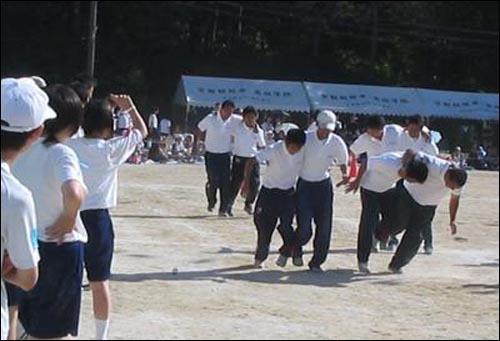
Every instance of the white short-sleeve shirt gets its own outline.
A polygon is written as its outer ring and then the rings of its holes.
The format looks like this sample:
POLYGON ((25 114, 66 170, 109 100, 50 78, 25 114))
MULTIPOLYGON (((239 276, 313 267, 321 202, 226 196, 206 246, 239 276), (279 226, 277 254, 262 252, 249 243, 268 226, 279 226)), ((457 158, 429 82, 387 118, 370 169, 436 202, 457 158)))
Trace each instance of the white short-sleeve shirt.
POLYGON ((427 180, 422 184, 404 182, 404 186, 415 201, 419 204, 425 206, 438 206, 444 197, 451 192, 452 195, 459 196, 461 195, 462 189, 452 190, 447 187, 445 183, 445 174, 452 165, 452 163, 434 156, 419 152, 416 157, 424 161, 427 165, 429 172, 427 180))
MULTIPOLYGON (((1 165, 1 264, 3 272, 4 257, 7 252, 15 268, 22 270, 26 270, 36 268, 39 260, 37 240, 36 217, 34 204, 31 192, 24 186, 13 176, 7 163, 2 160, 1 165)), ((9 327, 9 319, 7 295, 3 279, 1 282, 1 339, 6 340, 9 327)))
POLYGON ((171 126, 171 121, 168 119, 165 118, 160 121, 160 132, 164 134, 170 134, 171 126))
POLYGON ((259 149, 265 147, 266 145, 264 134, 263 130, 259 127, 257 127, 257 132, 255 132, 253 128, 249 128, 242 120, 236 127, 233 133, 234 137, 234 147, 233 151, 234 155, 247 158, 255 157, 255 156, 259 149))
POLYGON ((385 126, 383 130, 383 135, 381 140, 374 138, 366 133, 359 136, 353 143, 350 147, 350 149, 354 154, 359 155, 365 153, 369 156, 375 156, 380 155, 384 153, 391 152, 395 152, 400 150, 399 147, 400 136, 403 132, 403 128, 400 126, 395 124, 391 124, 385 126))
MULTIPOLYGON (((74 180, 80 183, 86 190, 78 158, 75 152, 69 147, 63 144, 59 144, 44 145, 41 138, 26 153, 22 154, 16 162, 13 168, 13 174, 32 192, 35 204, 39 238, 42 242, 56 242, 47 236, 47 228, 51 226, 64 211, 62 185, 68 181, 74 180)), ((76 221, 76 229, 71 233, 66 234, 63 242, 74 242, 76 241, 87 242, 87 234, 83 224, 78 214, 76 221)))
POLYGON ((400 178, 399 171, 402 165, 403 152, 394 152, 390 153, 385 153, 381 155, 368 157, 367 162, 367 169, 361 181, 361 187, 374 192, 383 193, 395 187, 396 183, 400 178))
POLYGON ((428 141, 420 134, 418 138, 412 138, 407 132, 403 132, 400 136, 399 145, 399 150, 404 151, 408 149, 418 152, 420 151, 430 155, 435 156, 439 154, 439 149, 436 144, 432 141, 428 141))
POLYGON ((267 147, 256 154, 256 159, 261 163, 266 163, 268 166, 263 176, 262 182, 264 187, 271 189, 276 189, 287 190, 295 187, 301 169, 303 164, 303 149, 292 156, 287 149, 284 141, 279 141, 267 147))
POLYGON ((143 139, 141 132, 135 128, 128 136, 122 137, 116 137, 108 140, 87 138, 81 138, 68 141, 67 145, 73 149, 79 158, 84 181, 88 189, 88 194, 82 207, 82 210, 98 209, 107 209, 117 206, 118 178, 118 173, 119 167, 127 161, 134 152, 143 139))
POLYGON ((342 138, 335 134, 331 134, 323 141, 318 138, 316 131, 306 132, 306 143, 304 147, 304 164, 300 173, 300 177, 304 180, 311 182, 318 182, 330 178, 330 170, 333 165, 347 165, 348 161, 348 150, 342 138))
POLYGON ((202 132, 206 132, 205 145, 207 152, 218 154, 230 153, 232 150, 232 146, 231 137, 238 124, 242 121, 242 117, 235 115, 231 115, 225 122, 221 117, 219 113, 212 113, 204 118, 198 125, 198 127, 202 132))

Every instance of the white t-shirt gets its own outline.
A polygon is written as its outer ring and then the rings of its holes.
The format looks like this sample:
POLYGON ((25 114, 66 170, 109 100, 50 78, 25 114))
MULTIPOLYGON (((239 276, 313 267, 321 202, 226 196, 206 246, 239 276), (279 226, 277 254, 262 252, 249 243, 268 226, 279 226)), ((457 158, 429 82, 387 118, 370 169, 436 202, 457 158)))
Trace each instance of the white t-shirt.
POLYGON ((198 127, 202 132, 206 132, 205 144, 207 152, 219 154, 228 153, 232 150, 231 136, 237 126, 242 120, 241 116, 232 115, 225 121, 223 121, 219 113, 212 113, 204 118, 198 125, 198 127))
POLYGON ((311 131, 306 133, 306 143, 304 147, 304 164, 300 173, 300 177, 304 180, 311 182, 318 182, 330 178, 330 170, 333 165, 347 165, 348 161, 348 152, 347 147, 342 138, 335 134, 331 133, 328 138, 322 141, 319 139, 316 131, 311 131))
POLYGON ((424 137, 420 134, 419 138, 416 139, 411 137, 408 132, 404 132, 400 135, 399 146, 399 151, 405 151, 408 149, 418 152, 420 151, 430 155, 435 156, 439 154, 439 150, 436 144, 432 141, 427 142, 424 137))
POLYGON ((427 164, 429 173, 426 181, 422 184, 410 183, 405 180, 404 185, 414 200, 419 204, 425 206, 437 206, 447 194, 451 192, 455 196, 461 196, 462 189, 451 190, 446 186, 444 178, 447 171, 452 166, 451 162, 420 152, 419 152, 416 157, 422 160, 427 164))
POLYGON ((165 118, 160 121, 160 133, 165 134, 170 134, 171 126, 171 121, 168 119, 165 118))
MULTIPOLYGON (((74 180, 79 182, 86 190, 78 158, 76 154, 72 149, 65 145, 60 143, 47 146, 42 143, 42 138, 25 153, 20 156, 13 168, 14 175, 32 192, 36 208, 36 213, 38 228, 39 239, 44 242, 57 242, 54 240, 50 239, 46 232, 47 228, 53 224, 64 211, 62 189, 62 185, 68 181, 74 180)), ((87 242, 87 234, 79 215, 76 220, 76 229, 71 233, 66 234, 63 242, 74 242, 76 241, 87 242)))
POLYGON ((367 169, 361 181, 361 187, 377 193, 383 193, 396 186, 396 182, 400 179, 399 172, 402 165, 403 152, 394 152, 390 153, 387 153, 377 156, 368 157, 367 162, 367 169))
POLYGON ((158 118, 156 114, 151 114, 149 117, 148 123, 148 127, 150 128, 157 129, 158 127, 158 118))
POLYGON ((259 147, 262 148, 266 146, 266 144, 263 130, 259 127, 257 127, 258 132, 256 134, 253 128, 249 128, 243 121, 238 124, 233 132, 234 140, 234 147, 233 151, 234 155, 242 157, 250 158, 255 156, 259 149, 259 147))
POLYGON ((72 148, 79 158, 84 180, 88 190, 88 194, 81 210, 100 209, 107 209, 117 206, 118 176, 118 168, 127 161, 134 152, 143 139, 141 132, 135 128, 127 137, 116 137, 108 140, 83 138, 71 140, 67 142, 68 146, 72 148))
POLYGON ((303 164, 303 149, 294 155, 289 154, 284 141, 279 141, 269 146, 265 149, 260 151, 256 154, 256 159, 261 163, 267 163, 268 165, 262 180, 263 186, 269 189, 276 189, 287 190, 295 187, 301 169, 303 164))
POLYGON ((118 129, 129 129, 132 125, 130 114, 124 112, 120 112, 119 116, 118 117, 118 129))
MULTIPOLYGON (((39 260, 37 245, 37 237, 35 208, 31 192, 24 186, 11 174, 10 167, 2 159, 1 164, 1 259, 2 272, 4 263, 4 256, 7 251, 15 268, 22 270, 28 270, 36 267, 39 260)), ((3 279, 1 282, 1 339, 6 341, 9 327, 8 301, 3 279)))
POLYGON ((360 135, 353 143, 350 147, 350 149, 354 154, 359 155, 367 152, 367 156, 375 156, 380 155, 384 153, 391 152, 395 152, 400 150, 399 147, 400 136, 403 132, 403 128, 401 126, 394 124, 384 126, 382 139, 381 140, 374 138, 367 133, 360 135))

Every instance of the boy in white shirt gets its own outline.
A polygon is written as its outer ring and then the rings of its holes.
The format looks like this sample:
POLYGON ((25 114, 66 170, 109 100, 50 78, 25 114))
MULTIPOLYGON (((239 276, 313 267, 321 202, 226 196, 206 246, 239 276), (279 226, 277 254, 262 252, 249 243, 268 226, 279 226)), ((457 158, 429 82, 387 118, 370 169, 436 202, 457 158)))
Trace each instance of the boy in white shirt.
POLYGON ((212 212, 215 207, 217 200, 217 191, 220 190, 220 198, 219 217, 228 217, 231 212, 229 212, 230 200, 231 157, 232 145, 231 137, 235 127, 243 120, 240 116, 232 114, 235 108, 235 104, 231 100, 227 100, 222 103, 220 110, 207 116, 199 123, 195 133, 198 139, 201 140, 201 134, 205 132, 205 163, 208 180, 205 187, 208 203, 208 211, 212 212))
MULTIPOLYGON (((243 181, 246 162, 250 159, 254 158, 258 151, 266 146, 263 130, 257 125, 258 113, 253 107, 250 106, 243 109, 243 121, 237 125, 233 133, 234 139, 233 160, 231 176, 231 192, 229 214, 232 215, 232 208, 239 192, 243 181)), ((253 166, 250 177, 250 186, 248 195, 245 201, 244 209, 250 215, 254 214, 252 206, 257 196, 260 185, 260 164, 256 162, 253 166)))
POLYGON ((409 182, 423 183, 427 179, 428 171, 426 164, 419 160, 415 160, 414 153, 410 151, 406 153, 401 152, 391 153, 386 153, 379 156, 375 156, 363 158, 361 168, 357 178, 348 185, 346 192, 355 191, 361 184, 361 193, 362 209, 359 227, 357 253, 359 271, 363 273, 370 273, 368 262, 373 241, 373 236, 378 225, 381 224, 386 225, 388 229, 391 229, 395 223, 395 212, 394 208, 396 203, 397 193, 396 182, 403 178, 409 182), (379 222, 379 214, 384 218, 379 222))
POLYGON ((39 258, 36 234, 36 215, 32 193, 14 177, 11 171, 11 167, 21 153, 27 150, 42 134, 44 121, 56 117, 55 113, 48 105, 48 96, 37 85, 32 79, 25 78, 19 79, 6 78, 1 80, 1 219, 1 340, 16 339, 17 317, 17 308, 13 308, 9 317, 8 299, 5 284, 9 283, 13 286, 12 291, 16 292, 18 287, 28 291, 34 287, 38 278, 38 270, 37 266, 39 258))
POLYGON ((34 198, 38 228, 39 250, 41 259, 39 264, 40 278, 35 288, 24 297, 19 308, 19 317, 28 335, 38 339, 64 339, 78 336, 81 298, 81 287, 83 271, 83 245, 87 240, 87 235, 79 216, 79 210, 86 193, 78 159, 73 150, 63 144, 67 140, 78 130, 83 119, 83 105, 77 94, 68 86, 55 84, 48 87, 46 91, 50 99, 49 104, 57 114, 57 118, 45 122, 44 137, 18 159, 13 168, 13 172, 25 186, 31 190, 34 198))
POLYGON ((457 233, 456 218, 462 189, 467 181, 467 174, 465 170, 456 168, 451 162, 420 152, 414 158, 420 160, 426 164, 429 171, 428 179, 422 184, 412 183, 405 181, 398 197, 396 210, 399 218, 395 233, 405 232, 396 252, 389 266, 390 270, 396 273, 400 273, 402 268, 408 264, 414 257, 417 253, 423 238, 423 231, 431 225, 438 205, 447 194, 451 192, 451 196, 449 205, 450 209, 450 228, 453 235, 457 233))
MULTIPOLYGON (((323 271, 321 266, 326 260, 330 247, 333 224, 333 215, 334 195, 330 171, 333 165, 339 165, 342 173, 342 181, 336 185, 339 186, 347 183, 349 179, 347 172, 348 154, 347 146, 339 136, 333 133, 336 127, 336 117, 333 112, 326 110, 319 113, 317 119, 318 130, 308 132, 304 149, 304 161, 297 186, 297 218, 298 226, 296 233, 297 247, 294 254, 293 264, 300 267, 303 263, 302 256, 302 247, 307 244, 312 237, 312 221, 314 220, 316 227, 314 242, 314 253, 309 265, 310 270, 319 273, 323 271)), ((286 266, 286 259, 281 259, 281 264, 286 266)))
POLYGON ((283 245, 280 249, 280 259, 286 259, 292 256, 295 239, 292 223, 296 212, 296 199, 295 188, 300 170, 303 164, 303 154, 302 150, 306 139, 305 134, 302 130, 292 129, 288 133, 284 141, 277 142, 257 153, 255 158, 246 161, 245 174, 241 192, 244 199, 249 195, 251 171, 255 163, 267 163, 268 167, 262 181, 263 184, 258 197, 254 214, 254 221, 258 234, 255 258, 255 267, 262 267, 269 254, 269 248, 274 231, 278 224, 278 230, 283 240, 283 245))
POLYGON ((147 128, 130 97, 111 95, 108 101, 97 100, 93 101, 87 106, 83 128, 85 132, 85 137, 68 141, 68 146, 75 151, 84 166, 82 170, 84 180, 88 188, 88 195, 82 206, 81 216, 89 237, 89 241, 85 246, 85 265, 93 296, 94 311, 96 330, 96 339, 105 341, 108 337, 109 323, 111 311, 111 296, 109 285, 114 246, 114 232, 109 210, 117 205, 118 169, 134 152, 137 146, 147 135, 147 128), (113 137, 113 121, 112 106, 109 101, 123 109, 129 111, 135 128, 127 136, 113 137))

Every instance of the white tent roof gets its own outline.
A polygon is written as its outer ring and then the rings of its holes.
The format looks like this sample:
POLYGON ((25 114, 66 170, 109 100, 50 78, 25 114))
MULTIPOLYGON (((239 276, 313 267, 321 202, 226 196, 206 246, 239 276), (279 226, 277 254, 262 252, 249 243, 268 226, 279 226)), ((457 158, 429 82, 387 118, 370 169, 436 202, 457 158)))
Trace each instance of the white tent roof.
POLYGON ((305 82, 304 84, 314 110, 330 109, 337 112, 348 113, 371 114, 406 116, 416 114, 425 116, 488 120, 499 120, 499 113, 498 104, 499 98, 498 94, 492 94, 434 90, 411 88, 372 86, 305 82))
POLYGON ((179 86, 176 96, 176 104, 186 104, 197 107, 213 107, 216 102, 220 103, 226 100, 233 100, 238 107, 243 107, 251 105, 260 110, 272 110, 301 111, 308 112, 310 108, 307 96, 301 82, 242 79, 211 77, 182 76, 181 82, 182 88, 179 86))

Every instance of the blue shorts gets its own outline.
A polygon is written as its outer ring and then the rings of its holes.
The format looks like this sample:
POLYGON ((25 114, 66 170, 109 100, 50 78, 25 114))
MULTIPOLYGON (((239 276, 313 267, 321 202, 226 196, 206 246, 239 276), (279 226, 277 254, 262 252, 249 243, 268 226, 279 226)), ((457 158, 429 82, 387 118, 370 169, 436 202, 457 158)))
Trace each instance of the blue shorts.
POLYGON ((37 338, 48 339, 61 338, 70 335, 76 337, 78 333, 82 290, 81 290, 83 271, 83 242, 64 243, 59 246, 54 243, 39 242, 40 261, 39 266, 39 281, 33 290, 25 294, 21 302, 19 310, 19 317, 28 335, 37 338))
POLYGON ((86 210, 81 212, 81 217, 87 231, 88 237, 88 241, 85 247, 84 257, 85 259, 85 266, 87 273, 89 282, 102 282, 110 279, 114 247, 114 232, 111 218, 107 209, 97 209, 95 210, 86 210))
POLYGON ((8 300, 8 307, 15 307, 19 306, 22 298, 23 292, 23 290, 16 286, 7 282, 4 282, 7 294, 8 300))

